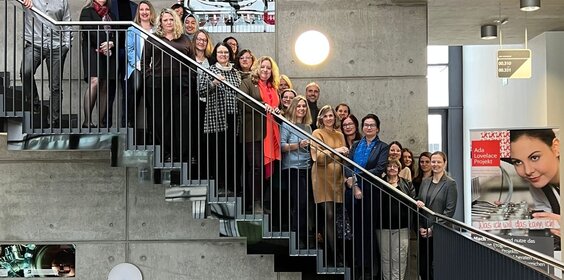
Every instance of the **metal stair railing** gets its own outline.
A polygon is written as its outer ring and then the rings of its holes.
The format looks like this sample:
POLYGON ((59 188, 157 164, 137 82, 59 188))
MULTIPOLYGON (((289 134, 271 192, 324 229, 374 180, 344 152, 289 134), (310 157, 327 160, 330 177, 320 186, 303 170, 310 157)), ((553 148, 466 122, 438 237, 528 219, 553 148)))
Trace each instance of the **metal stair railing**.
MULTIPOLYGON (((147 74, 142 90, 129 98, 137 99, 136 94, 144 95, 142 106, 129 109, 126 97, 123 110, 118 98, 112 118, 109 113, 99 124, 105 124, 106 128, 88 126, 82 129, 80 113, 82 104, 81 94, 84 90, 80 84, 78 98, 72 98, 72 84, 68 88, 71 97, 65 109, 70 113, 78 111, 79 115, 76 124, 70 121, 57 127, 45 127, 42 121, 45 117, 43 107, 35 114, 33 106, 22 101, 16 102, 16 90, 11 90, 12 98, 9 103, 4 93, 2 106, 12 102, 11 111, 4 107, 4 116, 24 117, 25 130, 29 135, 46 134, 92 134, 123 133, 127 135, 127 149, 134 151, 148 151, 153 153, 154 168, 173 173, 164 172, 173 185, 186 186, 208 184, 207 200, 211 214, 225 221, 224 235, 241 235, 240 223, 259 223, 262 237, 268 239, 284 238, 289 240, 289 254, 299 256, 317 256, 317 272, 324 274, 342 274, 346 278, 391 276, 397 272, 401 276, 414 277, 423 270, 412 258, 407 259, 404 251, 394 251, 399 245, 391 238, 400 228, 398 242, 408 242, 408 251, 414 253, 429 245, 426 240, 414 237, 421 222, 431 217, 431 221, 445 220, 466 232, 483 235, 500 244, 560 269, 562 264, 531 251, 435 213, 426 208, 417 208, 413 199, 362 167, 280 115, 274 115, 275 125, 266 118, 265 107, 262 103, 232 84, 223 82, 217 88, 206 88, 206 84, 196 84, 197 78, 210 80, 218 79, 217 75, 204 68, 183 53, 170 47, 158 37, 129 22, 111 22, 112 27, 133 26, 147 38, 142 73, 151 69, 147 56, 154 58, 158 55, 161 60, 178 66, 178 72, 160 73, 165 79, 158 81, 147 74), (312 174, 308 168, 301 170, 305 185, 297 185, 289 180, 297 176, 275 162, 268 171, 264 166, 263 142, 266 124, 279 128, 281 124, 310 142, 310 149, 322 156, 324 162, 315 163, 321 166, 333 164, 338 173, 320 169, 321 174, 312 174), (226 119, 227 129, 203 134, 206 109, 220 94, 233 94, 237 105, 233 118, 226 119), (365 197, 358 201, 343 194, 341 173, 345 171, 358 174, 358 182, 364 186, 365 197), (316 188, 336 198, 325 203, 315 203, 312 182, 317 175, 316 188), (142 116, 141 120, 134 118, 132 127, 127 127, 127 111, 136 109, 142 116), (168 99, 155 98, 159 84, 179 91, 164 92, 168 99), (165 110, 170 110, 169 116, 160 122, 154 117, 165 110), (34 125, 38 121, 28 120, 35 115, 40 115, 40 125, 34 125), (319 178, 324 178, 326 183, 320 183, 319 178), (122 124, 122 116, 126 117, 126 122, 122 124), (71 102, 78 99, 78 105, 71 102), (159 104, 151 103, 158 99, 159 104)), ((105 22, 57 22, 48 19, 54 26, 101 26, 105 22)), ((117 38, 126 34, 122 28, 105 29, 98 27, 93 32, 110 32, 117 38)), ((71 65, 84 67, 80 54, 75 65, 72 50, 78 45, 76 39, 70 53, 71 65)), ((14 35, 13 77, 16 73, 17 41, 14 35)), ((4 70, 8 69, 7 40, 4 40, 4 70)), ((70 81, 80 80, 71 69, 69 76, 70 81)), ((81 29, 71 31, 78 34, 93 31, 81 29)), ((45 15, 33 8, 33 12, 45 18, 45 15)), ((18 10, 14 4, 14 19, 18 10)), ((105 100, 111 104, 109 93, 105 100)), ((13 34, 18 33, 14 23, 13 34)), ((452 227, 438 224, 448 230, 452 227)), ((525 264, 526 269, 534 269, 525 264)), ((500 254, 492 249, 491 253, 500 254)))

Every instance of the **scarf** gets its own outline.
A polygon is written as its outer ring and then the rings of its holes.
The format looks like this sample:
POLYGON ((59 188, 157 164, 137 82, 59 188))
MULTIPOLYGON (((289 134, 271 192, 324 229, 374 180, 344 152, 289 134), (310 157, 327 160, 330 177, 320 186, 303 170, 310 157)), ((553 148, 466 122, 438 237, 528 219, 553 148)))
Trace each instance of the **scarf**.
POLYGON ((92 1, 93 5, 92 5, 96 13, 102 18, 103 18, 107 15, 109 10, 107 6, 102 6, 98 3, 96 1, 92 1))
POLYGON ((215 65, 219 70, 226 71, 231 71, 232 69, 232 64, 230 63, 229 62, 227 66, 224 66, 222 65, 218 62, 216 62, 215 65))
MULTIPOLYGON (((269 178, 273 174, 272 161, 281 159, 280 136, 280 131, 278 125, 275 120, 273 115, 270 113, 266 113, 266 136, 264 139, 264 156, 265 174, 265 178, 269 178)), ((275 108, 279 106, 280 100, 276 91, 271 85, 259 80, 258 85, 262 101, 270 106, 275 108)))
MULTIPOLYGON (((102 6, 98 3, 95 1, 93 1, 93 8, 98 15, 102 18, 102 21, 112 21, 111 16, 110 18, 109 10, 108 6, 102 6)), ((107 24, 105 25, 103 25, 104 30, 108 30, 111 29, 111 26, 107 24)), ((111 56, 111 51, 109 55, 111 56)))

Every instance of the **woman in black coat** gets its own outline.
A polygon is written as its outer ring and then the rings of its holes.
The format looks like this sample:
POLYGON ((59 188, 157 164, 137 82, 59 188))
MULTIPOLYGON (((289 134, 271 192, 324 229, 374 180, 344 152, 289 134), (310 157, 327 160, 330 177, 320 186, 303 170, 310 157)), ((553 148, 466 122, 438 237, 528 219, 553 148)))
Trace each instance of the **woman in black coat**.
POLYGON ((369 114, 361 120, 361 125, 364 135, 361 139, 353 144, 350 150, 349 158, 368 171, 372 175, 366 174, 359 169, 349 167, 345 169, 346 185, 345 196, 345 206, 352 220, 353 226, 354 265, 358 268, 352 273, 355 277, 364 270, 365 274, 373 275, 377 273, 377 270, 372 268, 378 267, 377 254, 377 241, 375 237, 375 231, 380 224, 379 217, 379 198, 380 192, 375 185, 376 183, 372 176, 380 176, 386 170, 388 155, 388 145, 380 140, 378 136, 380 128, 380 120, 375 114, 369 114))
MULTIPOLYGON (((84 78, 89 84, 84 96, 83 106, 84 114, 83 127, 96 127, 92 122, 92 112, 98 99, 98 106, 99 124, 102 128, 108 126, 102 123, 103 119, 109 120, 105 117, 107 110, 107 95, 108 81, 116 82, 116 55, 113 50, 115 43, 115 33, 111 30, 112 26, 108 25, 87 25, 82 28, 86 30, 82 34, 82 51, 84 74, 84 78)), ((112 18, 108 1, 104 0, 90 0, 85 7, 81 10, 80 21, 105 21, 110 22, 112 18)))

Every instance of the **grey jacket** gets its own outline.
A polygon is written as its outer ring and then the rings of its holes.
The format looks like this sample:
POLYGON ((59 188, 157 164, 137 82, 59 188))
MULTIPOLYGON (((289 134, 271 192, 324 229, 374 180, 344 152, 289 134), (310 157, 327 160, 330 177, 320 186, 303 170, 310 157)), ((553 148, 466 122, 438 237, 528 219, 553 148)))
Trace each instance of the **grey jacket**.
MULTIPOLYGON (((48 49, 53 49, 61 46, 70 48, 72 37, 72 29, 70 25, 62 26, 56 26, 52 24, 46 19, 39 15, 37 15, 29 9, 25 9, 25 22, 24 26, 25 30, 24 37, 26 42, 30 43, 36 46, 48 49)), ((49 1, 37 0, 32 0, 33 7, 34 7, 42 11, 48 16, 57 21, 71 21, 71 14, 68 0, 49 1)))
MULTIPOLYGON (((456 183, 452 178, 445 174, 441 178, 435 188, 431 189, 432 177, 423 179, 417 199, 423 201, 426 207, 437 213, 452 218, 456 209, 457 199, 457 187, 456 183)), ((426 219, 422 217, 420 226, 425 227, 431 227, 433 223, 431 217, 427 217, 426 219)))

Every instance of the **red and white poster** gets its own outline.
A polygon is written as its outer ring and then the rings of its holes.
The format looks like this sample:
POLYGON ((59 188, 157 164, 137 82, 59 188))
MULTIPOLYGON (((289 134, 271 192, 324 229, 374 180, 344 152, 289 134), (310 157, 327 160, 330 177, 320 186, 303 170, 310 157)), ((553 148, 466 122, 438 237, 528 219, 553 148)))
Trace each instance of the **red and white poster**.
POLYGON ((504 129, 474 130, 470 131, 471 148, 472 206, 472 224, 476 227, 553 257, 555 251, 560 251, 560 174, 559 169, 560 163, 560 149, 559 130, 551 128, 536 128, 534 129, 504 129))

